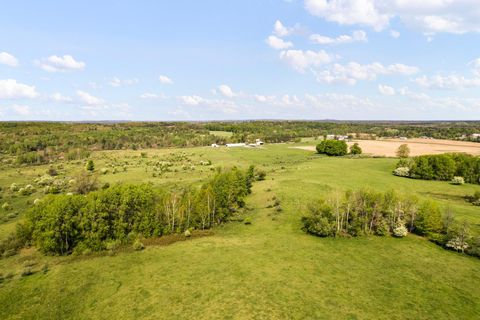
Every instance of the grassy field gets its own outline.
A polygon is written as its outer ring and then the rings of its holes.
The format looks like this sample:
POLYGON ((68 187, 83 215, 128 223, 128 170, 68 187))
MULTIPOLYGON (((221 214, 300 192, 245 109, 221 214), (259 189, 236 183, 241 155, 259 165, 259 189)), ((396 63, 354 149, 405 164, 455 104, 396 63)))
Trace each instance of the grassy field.
MULTIPOLYGON (((291 149, 289 143, 249 149, 204 148, 148 150, 146 158, 142 158, 139 151, 96 152, 93 158, 98 169, 127 161, 127 170, 100 176, 103 182, 151 182, 158 185, 195 184, 211 175, 210 167, 254 164, 268 172, 267 180, 255 183, 252 194, 247 200, 252 225, 236 222, 214 229, 214 235, 175 243, 168 246, 149 246, 142 252, 121 252, 114 255, 67 257, 44 257, 31 248, 16 256, 0 260, 0 272, 14 276, 0 284, 0 319, 241 319, 480 319, 480 260, 445 250, 419 237, 411 235, 403 239, 373 237, 353 239, 323 239, 307 235, 300 230, 300 219, 309 201, 335 190, 366 188, 381 190, 395 189, 400 192, 437 200, 444 206, 451 205, 459 219, 467 219, 476 230, 480 230, 480 210, 464 201, 462 197, 480 188, 473 185, 453 186, 446 182, 424 181, 396 177, 391 174, 397 160, 385 158, 369 159, 325 158, 303 150, 291 149), (148 161, 179 158, 172 170, 155 177, 148 161), (20 271, 27 260, 38 270, 48 264, 48 271, 21 278, 20 271), (280 200, 283 211, 279 213, 268 207, 274 197, 280 200), (210 160, 213 166, 199 166, 198 161, 210 160)), ((5 187, 13 182, 29 183, 48 167, 22 168, 20 174, 14 169, 3 169, 0 173, 0 186, 5 187)), ((26 197, 15 198, 12 204, 17 215, 0 225, 0 237, 4 236, 22 216, 29 200, 39 197, 39 193, 26 197)), ((65 164, 63 171, 66 176, 83 166, 82 162, 65 164)))

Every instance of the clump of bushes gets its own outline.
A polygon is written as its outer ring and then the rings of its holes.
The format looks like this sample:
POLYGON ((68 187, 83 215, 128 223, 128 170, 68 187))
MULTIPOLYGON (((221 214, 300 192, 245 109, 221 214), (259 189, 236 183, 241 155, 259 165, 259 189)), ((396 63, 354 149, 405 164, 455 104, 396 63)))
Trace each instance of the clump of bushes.
POLYGON ((404 237, 410 232, 426 237, 437 244, 443 247, 472 255, 480 256, 480 237, 476 238, 471 236, 469 227, 467 222, 460 223, 454 219, 453 212, 448 208, 443 216, 438 204, 430 200, 420 202, 412 197, 403 197, 392 191, 384 193, 365 190, 350 192, 342 194, 335 194, 327 199, 323 199, 309 205, 309 214, 302 218, 303 230, 308 233, 322 237, 355 236, 370 235, 404 237))
POLYGON ((355 155, 357 155, 362 154, 362 150, 358 143, 354 143, 350 148, 350 154, 355 155))
POLYGON ((329 156, 342 156, 346 155, 348 151, 347 150, 348 147, 346 142, 345 141, 335 140, 322 140, 316 147, 317 152, 320 154, 325 154, 329 156))
POLYGON ((398 174, 398 175, 412 178, 428 180, 432 180, 453 181, 451 183, 462 184, 462 178, 464 183, 469 183, 480 184, 480 157, 477 157, 461 153, 449 153, 451 154, 431 155, 426 155, 415 157, 408 159, 401 159, 397 164, 397 168, 394 172, 394 175, 399 168, 398 173, 406 173, 403 175, 398 174), (400 169, 401 168, 408 168, 408 175, 406 169, 400 169))

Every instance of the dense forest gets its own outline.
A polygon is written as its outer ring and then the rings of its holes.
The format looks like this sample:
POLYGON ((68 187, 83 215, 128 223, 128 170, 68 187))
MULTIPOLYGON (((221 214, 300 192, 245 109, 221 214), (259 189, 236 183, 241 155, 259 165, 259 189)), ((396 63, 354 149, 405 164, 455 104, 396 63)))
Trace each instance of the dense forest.
POLYGON ((13 156, 18 164, 42 164, 60 158, 72 160, 86 158, 93 150, 110 150, 202 146, 214 143, 222 144, 228 142, 252 142, 258 138, 270 143, 296 141, 303 137, 316 137, 331 134, 349 135, 363 138, 384 137, 420 137, 424 136, 433 138, 454 139, 480 132, 480 122, 352 122, 330 121, 239 121, 237 122, 165 122, 138 123, 132 122, 106 123, 61 123, 39 122, 0 122, 0 156, 13 156), (230 136, 216 135, 215 131, 230 132, 230 136))

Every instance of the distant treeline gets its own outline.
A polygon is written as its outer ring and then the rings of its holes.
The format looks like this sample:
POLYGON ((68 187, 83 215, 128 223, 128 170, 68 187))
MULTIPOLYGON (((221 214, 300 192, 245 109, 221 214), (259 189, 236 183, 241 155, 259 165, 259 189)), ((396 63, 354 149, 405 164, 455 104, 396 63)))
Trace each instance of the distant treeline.
POLYGON ((419 179, 430 180, 450 181, 455 177, 462 177, 466 183, 480 184, 480 157, 470 155, 461 153, 448 153, 450 154, 432 155, 426 155, 400 160, 397 164, 397 168, 394 172, 396 175, 419 179))
POLYGON ((0 154, 17 156, 17 163, 38 164, 61 158, 73 160, 88 157, 90 151, 99 150, 132 149, 201 146, 217 143, 254 141, 258 138, 270 143, 296 141, 303 137, 316 137, 331 134, 345 135, 359 133, 387 137, 403 136, 410 137, 420 137, 425 136, 434 138, 451 139, 480 132, 480 122, 351 122, 317 121, 240 121, 236 122, 134 122, 112 123, 68 123, 46 122, 0 122, 0 154), (212 134, 210 131, 226 131, 234 133, 231 137, 212 134))
POLYGON ((26 243, 31 243, 47 254, 67 255, 74 251, 79 252, 104 250, 113 244, 130 244, 140 237, 152 237, 184 232, 194 229, 206 229, 228 221, 237 210, 244 206, 244 197, 250 193, 253 181, 257 178, 254 170, 252 166, 247 172, 234 168, 230 170, 217 172, 213 178, 197 189, 182 189, 178 190, 158 189, 149 184, 133 185, 117 185, 104 190, 92 192, 86 195, 50 195, 37 202, 27 214, 27 223, 20 224, 16 234, 0 244, 0 251, 14 250, 26 243))

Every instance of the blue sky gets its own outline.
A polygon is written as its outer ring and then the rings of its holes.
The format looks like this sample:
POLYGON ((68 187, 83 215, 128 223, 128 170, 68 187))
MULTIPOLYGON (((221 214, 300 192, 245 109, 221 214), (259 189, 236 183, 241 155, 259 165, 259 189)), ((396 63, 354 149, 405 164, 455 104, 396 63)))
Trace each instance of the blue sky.
POLYGON ((477 0, 302 0, 184 1, 18 1, 3 3, 0 15, 0 120, 210 120, 233 119, 390 119, 397 120, 480 119, 480 7, 477 0))

